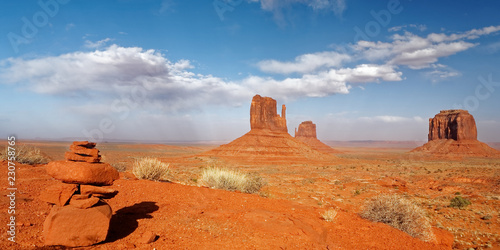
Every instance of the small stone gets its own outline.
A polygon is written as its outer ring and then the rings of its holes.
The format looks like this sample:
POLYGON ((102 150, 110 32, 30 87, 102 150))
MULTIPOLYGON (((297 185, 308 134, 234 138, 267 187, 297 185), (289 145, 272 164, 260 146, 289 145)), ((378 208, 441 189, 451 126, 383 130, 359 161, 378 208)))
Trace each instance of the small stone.
POLYGON ((64 206, 70 199, 74 193, 78 190, 78 185, 74 184, 70 184, 60 183, 49 187, 41 192, 39 198, 44 201, 53 204, 60 206, 64 206))
POLYGON ((74 195, 69 202, 69 206, 72 206, 81 209, 85 209, 90 208, 95 205, 100 201, 100 199, 96 197, 88 197, 88 195, 74 195))
POLYGON ((43 232, 45 241, 45 245, 59 245, 73 247, 94 245, 105 240, 108 232, 112 211, 110 206, 106 203, 102 201, 100 203, 93 207, 86 209, 81 209, 70 206, 66 206, 62 207, 54 205, 44 223, 43 232))
POLYGON ((488 220, 492 219, 492 216, 490 215, 484 215, 486 216, 482 216, 481 219, 484 220, 488 220))
POLYGON ((82 146, 70 145, 70 150, 74 153, 82 155, 97 157, 99 157, 99 150, 95 148, 87 148, 82 146))
POLYGON ((155 241, 157 237, 157 235, 153 233, 148 231, 149 232, 144 233, 141 238, 140 237, 139 243, 146 244, 148 244, 155 241))
POLYGON ((107 188, 89 185, 81 185, 80 188, 80 193, 82 194, 91 195, 94 197, 96 197, 104 199, 110 199, 114 197, 118 192, 118 190, 107 188))
POLYGON ((101 159, 101 155, 95 156, 80 155, 73 152, 66 152, 65 155, 65 159, 69 161, 84 162, 95 163, 99 163, 101 159))
POLYGON ((85 147, 86 148, 94 148, 96 145, 96 143, 94 143, 86 141, 74 141, 72 144, 72 145, 85 147))

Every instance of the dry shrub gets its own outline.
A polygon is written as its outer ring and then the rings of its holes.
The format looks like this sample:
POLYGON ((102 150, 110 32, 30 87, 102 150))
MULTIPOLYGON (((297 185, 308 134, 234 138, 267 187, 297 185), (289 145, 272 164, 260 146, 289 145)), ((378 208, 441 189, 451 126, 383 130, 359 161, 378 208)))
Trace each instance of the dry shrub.
POLYGON ((333 209, 329 209, 327 210, 321 214, 321 216, 325 221, 330 222, 334 220, 337 215, 337 210, 333 209))
POLYGON ((376 222, 381 222, 389 225, 423 241, 430 241, 434 239, 434 235, 429 221, 425 214, 425 212, 414 203, 398 195, 379 195, 367 203, 364 209, 361 213, 361 216, 366 219, 376 222))
POLYGON ((139 179, 158 180, 165 180, 169 171, 169 165, 162 162, 156 158, 147 157, 145 158, 139 159, 134 162, 133 170, 132 171, 135 176, 139 179))
POLYGON ((214 168, 207 168, 202 172, 201 180, 208 186, 212 188, 221 189, 232 191, 237 190, 246 193, 257 193, 261 188, 264 185, 261 177, 257 176, 253 176, 235 171, 226 169, 214 168))
MULTIPOLYGON (((40 152, 40 151, 41 150, 36 147, 28 145, 23 144, 21 145, 17 145, 13 147, 12 146, 10 147, 16 149, 14 150, 16 151, 11 150, 11 152, 15 152, 15 161, 22 164, 27 164, 31 165, 38 164, 43 164, 48 163, 49 159, 40 152)), ((6 146, 3 152, 0 153, 0 159, 5 160, 9 160, 9 147, 7 146, 6 146)))

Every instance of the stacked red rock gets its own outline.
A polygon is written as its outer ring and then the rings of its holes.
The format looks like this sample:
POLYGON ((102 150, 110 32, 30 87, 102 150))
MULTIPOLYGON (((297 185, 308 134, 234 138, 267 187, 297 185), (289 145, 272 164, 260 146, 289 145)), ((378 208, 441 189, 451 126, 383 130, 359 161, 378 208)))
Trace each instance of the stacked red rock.
POLYGON ((438 114, 434 117, 429 119, 429 128, 428 141, 434 140, 445 139, 452 139, 457 141, 464 140, 477 140, 477 130, 474 118, 468 111, 464 110, 443 110, 438 114))
POLYGON ((295 133, 295 137, 306 137, 317 138, 316 131, 316 124, 315 124, 311 121, 304 121, 299 125, 298 130, 296 128, 295 133))
POLYGON ((65 156, 66 160, 50 162, 46 168, 48 174, 63 182, 49 188, 41 193, 41 199, 54 205, 44 223, 44 236, 46 245, 60 245, 73 247, 80 246, 89 246, 104 241, 107 235, 112 214, 111 207, 103 200, 112 198, 119 192, 113 189, 102 187, 112 185, 114 180, 119 179, 119 174, 115 168, 108 164, 100 162, 101 157, 95 143, 81 141, 75 142, 70 146, 70 152, 66 152, 65 156))
POLYGON ((250 119, 251 129, 266 129, 274 131, 288 132, 286 122, 286 109, 285 105, 282 105, 282 114, 281 116, 277 114, 277 105, 276 100, 269 97, 262 97, 259 95, 255 95, 252 100, 250 112, 250 119))

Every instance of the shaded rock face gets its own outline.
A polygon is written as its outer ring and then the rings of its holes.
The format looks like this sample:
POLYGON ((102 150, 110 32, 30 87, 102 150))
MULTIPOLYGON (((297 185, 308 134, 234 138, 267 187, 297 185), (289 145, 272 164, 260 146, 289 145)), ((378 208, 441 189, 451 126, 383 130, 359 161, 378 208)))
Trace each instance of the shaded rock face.
POLYGON ((277 110, 277 101, 269 97, 261 97, 259 94, 253 97, 250 110, 250 117, 251 129, 266 129, 274 131, 288 132, 286 122, 286 108, 284 104, 282 107, 282 116, 278 115, 277 110))
POLYGON ((298 130, 296 128, 295 133, 295 137, 300 137, 317 138, 316 131, 316 124, 315 124, 311 121, 304 121, 299 125, 298 130))
POLYGON ((429 128, 428 141, 443 139, 452 139, 457 141, 464 140, 477 140, 477 130, 474 118, 468 111, 464 110, 443 110, 433 118, 429 118, 429 128))

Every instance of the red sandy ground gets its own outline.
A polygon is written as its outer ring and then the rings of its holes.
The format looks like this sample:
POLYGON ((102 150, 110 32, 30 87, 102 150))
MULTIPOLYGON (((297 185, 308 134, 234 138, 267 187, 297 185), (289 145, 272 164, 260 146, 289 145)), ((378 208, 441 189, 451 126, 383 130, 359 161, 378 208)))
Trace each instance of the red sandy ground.
MULTIPOLYGON (((122 174, 122 179, 115 181, 113 187, 119 190, 118 196, 108 201, 114 211, 108 240, 101 244, 83 249, 215 249, 280 249, 434 249, 465 248, 500 247, 500 213, 500 159, 473 158, 459 161, 425 158, 406 153, 410 149, 362 148, 339 148, 342 153, 328 161, 292 162, 273 163, 234 157, 214 157, 201 154, 214 146, 115 144, 98 144, 103 156, 103 161, 130 171, 134 159, 146 156, 157 157, 170 165, 169 183, 130 179, 130 174, 122 174), (437 235, 438 244, 425 243, 389 226, 361 219, 358 214, 366 200, 380 193, 399 193, 413 200, 428 212, 437 235), (259 194, 245 194, 201 187, 198 179, 203 168, 212 165, 260 174, 268 182, 259 194), (457 191, 473 202, 464 210, 447 207, 457 191), (336 209, 339 213, 333 222, 325 222, 319 215, 330 208, 336 209), (149 232, 159 235, 155 242, 147 244, 141 243, 141 237, 149 232)), ((44 220, 51 208, 48 204, 39 200, 38 196, 43 189, 58 182, 47 175, 43 165, 36 166, 18 165, 16 184, 18 189, 17 197, 17 244, 12 244, 7 241, 5 232, 1 236, 0 249, 30 249, 43 247, 42 229, 44 220)), ((39 148, 53 160, 61 160, 70 143, 53 143, 36 143, 39 148)), ((4 199, 0 199, 0 211, 7 211, 8 201, 5 196, 7 191, 2 189, 4 199)), ((6 162, 0 163, 1 175, 6 177, 6 162)), ((7 212, 1 212, 0 221, 7 222, 7 212)), ((0 178, 0 186, 7 187, 7 178, 0 178)))

